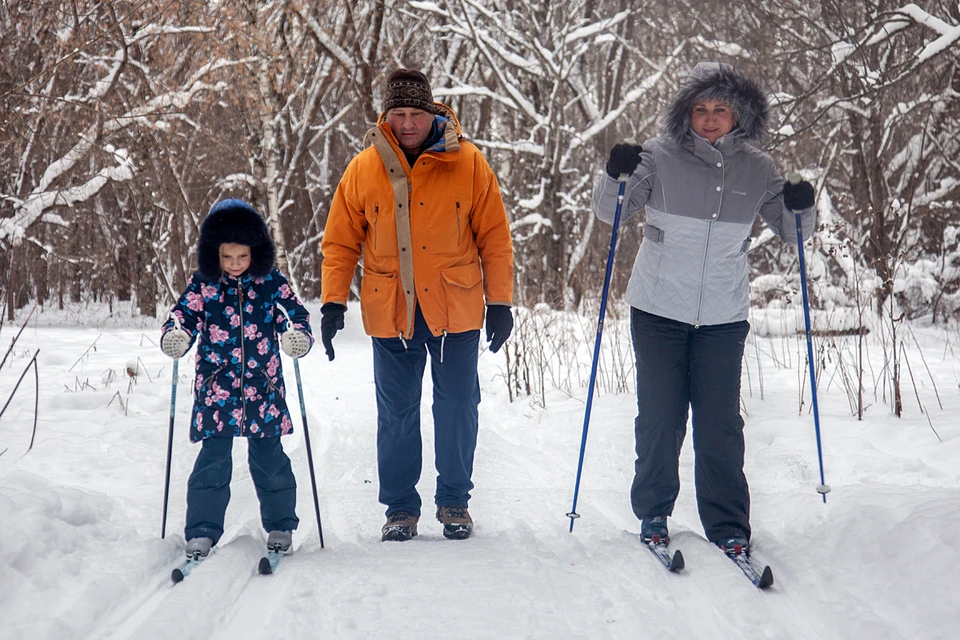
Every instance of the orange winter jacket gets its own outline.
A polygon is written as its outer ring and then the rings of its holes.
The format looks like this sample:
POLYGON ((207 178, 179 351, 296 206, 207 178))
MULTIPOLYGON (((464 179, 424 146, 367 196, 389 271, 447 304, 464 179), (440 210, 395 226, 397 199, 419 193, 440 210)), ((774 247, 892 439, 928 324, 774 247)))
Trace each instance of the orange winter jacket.
POLYGON ((412 336, 414 310, 418 303, 433 334, 456 333, 482 328, 486 304, 511 305, 513 290, 513 258, 511 234, 496 178, 479 148, 461 138, 460 124, 448 106, 436 104, 445 119, 442 139, 422 153, 411 168, 384 116, 364 137, 371 145, 354 157, 343 174, 331 205, 322 240, 322 302, 346 305, 352 279, 362 251, 361 313, 366 334, 381 338, 412 336))

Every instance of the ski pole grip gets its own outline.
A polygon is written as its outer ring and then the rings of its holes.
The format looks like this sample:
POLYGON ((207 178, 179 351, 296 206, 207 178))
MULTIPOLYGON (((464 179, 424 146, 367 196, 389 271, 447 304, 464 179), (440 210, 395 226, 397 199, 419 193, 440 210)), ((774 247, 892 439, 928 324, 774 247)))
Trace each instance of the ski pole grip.
POLYGON ((790 184, 794 185, 798 184, 802 179, 801 175, 794 171, 787 174, 786 179, 790 184))
MULTIPOLYGON (((623 140, 624 144, 632 146, 639 146, 639 144, 635 138, 630 137, 623 140)), ((627 182, 631 174, 623 173, 618 176, 618 182, 627 182)))

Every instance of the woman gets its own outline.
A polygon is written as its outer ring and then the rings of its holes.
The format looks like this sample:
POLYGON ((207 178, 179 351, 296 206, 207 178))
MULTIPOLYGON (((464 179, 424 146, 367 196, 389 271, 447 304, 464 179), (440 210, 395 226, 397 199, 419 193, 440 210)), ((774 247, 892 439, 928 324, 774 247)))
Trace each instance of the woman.
POLYGON ((594 203, 598 217, 609 224, 614 218, 621 175, 626 181, 622 216, 627 219, 646 207, 644 235, 627 288, 637 372, 638 414, 635 423, 637 461, 631 493, 632 508, 641 522, 641 535, 646 542, 668 542, 667 516, 671 515, 679 490, 679 456, 686 429, 688 406, 692 411, 696 490, 700 518, 708 539, 730 554, 750 550, 749 493, 743 470, 744 451, 743 422, 739 410, 741 362, 748 325, 749 289, 747 257, 751 229, 758 214, 783 241, 797 243, 794 211, 801 212, 804 235, 810 235, 815 224, 814 191, 810 183, 786 184, 768 155, 747 143, 763 141, 769 116, 766 95, 754 82, 726 63, 698 63, 668 108, 662 134, 639 146, 619 144, 612 148, 604 176, 595 184, 594 203))

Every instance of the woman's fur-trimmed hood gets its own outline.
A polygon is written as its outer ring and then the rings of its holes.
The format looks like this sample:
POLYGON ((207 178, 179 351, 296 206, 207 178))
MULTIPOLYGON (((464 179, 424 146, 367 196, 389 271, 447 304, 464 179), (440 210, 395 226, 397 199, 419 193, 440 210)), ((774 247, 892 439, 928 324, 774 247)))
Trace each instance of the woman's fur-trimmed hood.
POLYGON ((754 82, 729 64, 713 62, 698 63, 683 84, 666 112, 662 132, 664 136, 678 145, 682 144, 690 128, 691 110, 696 101, 703 99, 719 100, 731 105, 739 115, 733 133, 753 142, 762 142, 766 135, 769 118, 769 107, 765 92, 754 82))
POLYGON ((198 267, 201 276, 208 281, 218 280, 221 276, 219 248, 221 244, 230 243, 245 245, 251 247, 251 263, 247 273, 256 278, 265 277, 273 269, 276 255, 276 249, 264 220, 250 205, 240 199, 228 199, 216 203, 202 222, 197 245, 198 267))

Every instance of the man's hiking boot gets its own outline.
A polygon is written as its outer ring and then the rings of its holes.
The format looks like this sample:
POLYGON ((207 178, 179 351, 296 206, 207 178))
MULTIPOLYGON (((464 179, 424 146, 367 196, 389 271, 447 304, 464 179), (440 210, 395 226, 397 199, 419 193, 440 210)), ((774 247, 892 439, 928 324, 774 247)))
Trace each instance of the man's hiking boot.
POLYGON ((382 528, 382 541, 405 541, 409 540, 417 535, 417 526, 419 517, 405 511, 396 511, 389 515, 386 522, 382 528))
POLYGON ((444 506, 438 507, 436 515, 438 521, 443 524, 443 534, 447 539, 460 540, 468 538, 472 534, 473 522, 466 506, 444 506))
POLYGON ((749 555, 749 543, 747 539, 743 537, 727 537, 718 540, 714 543, 728 556, 749 555))
POLYGON ((667 525, 667 516, 657 516, 655 517, 641 519, 641 537, 644 543, 665 544, 669 544, 669 537, 667 525))

